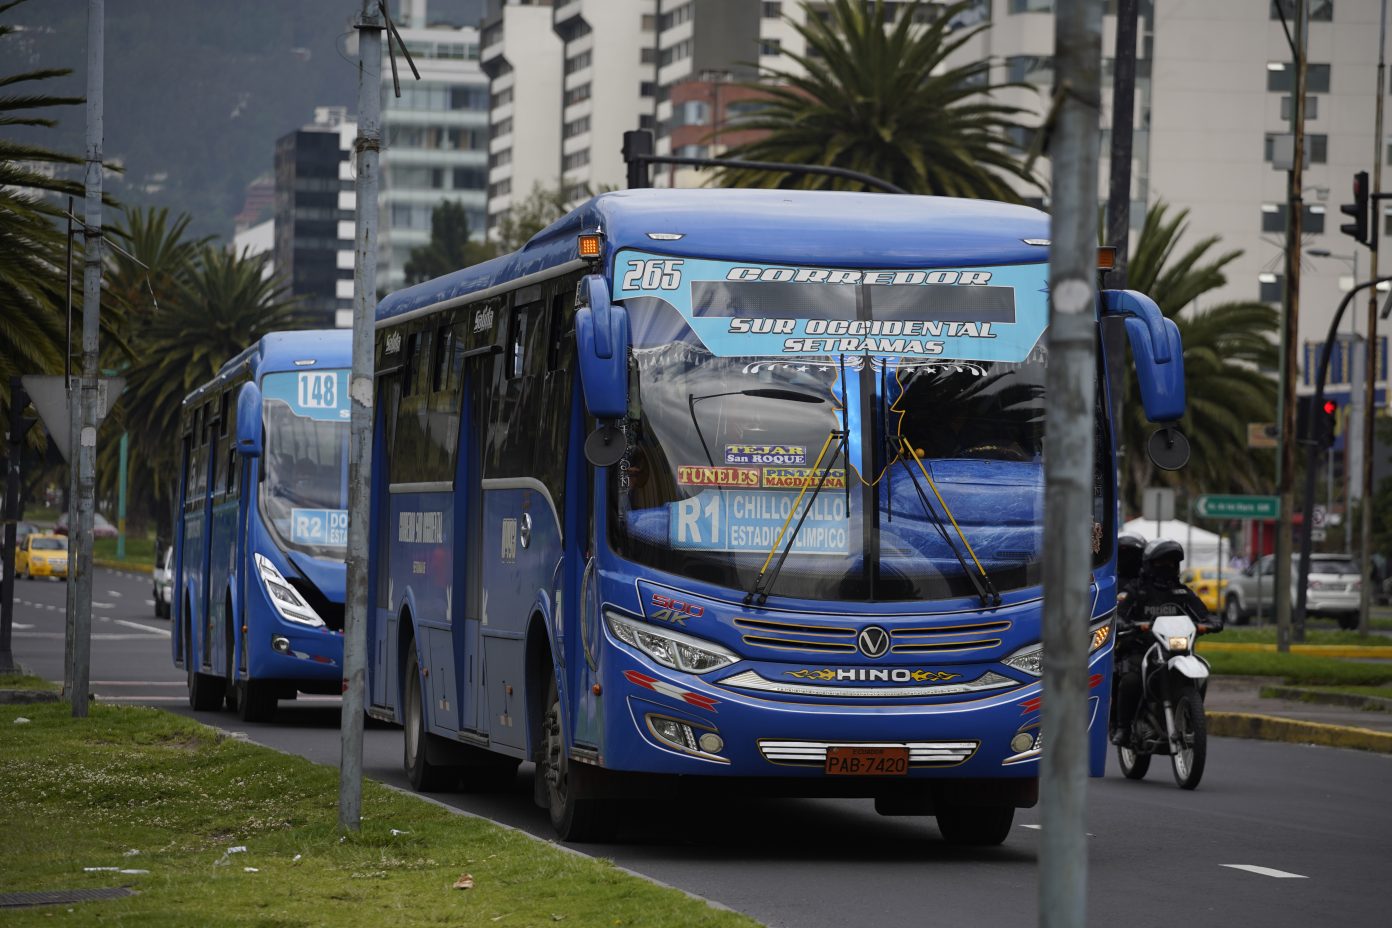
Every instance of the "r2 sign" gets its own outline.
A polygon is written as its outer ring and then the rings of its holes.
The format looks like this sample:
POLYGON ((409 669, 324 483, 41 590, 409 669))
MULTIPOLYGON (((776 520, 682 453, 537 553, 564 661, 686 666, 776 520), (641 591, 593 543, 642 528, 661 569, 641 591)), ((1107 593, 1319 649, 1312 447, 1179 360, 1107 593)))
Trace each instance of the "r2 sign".
POLYGON ((680 285, 682 260, 672 259, 652 259, 629 261, 630 269, 624 276, 621 288, 626 291, 641 290, 676 290, 680 285))
POLYGON ((312 409, 333 409, 338 405, 336 372, 335 371, 298 373, 297 403, 301 408, 312 409))

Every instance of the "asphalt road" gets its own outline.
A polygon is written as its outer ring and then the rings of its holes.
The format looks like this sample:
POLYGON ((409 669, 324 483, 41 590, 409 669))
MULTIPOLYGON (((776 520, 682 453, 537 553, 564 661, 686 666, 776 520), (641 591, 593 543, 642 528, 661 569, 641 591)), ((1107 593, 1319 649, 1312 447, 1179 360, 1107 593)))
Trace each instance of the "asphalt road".
MULTIPOLYGON (((1158 758, 1147 782, 1127 782, 1112 768, 1105 779, 1089 781, 1089 922, 1095 925, 1286 926, 1387 924, 1386 881, 1392 861, 1392 756, 1305 746, 1213 738, 1203 785, 1192 794, 1174 788, 1167 765, 1158 758)), ((965 852, 943 843, 930 819, 879 817, 866 801, 791 800, 751 801, 733 797, 695 804, 676 798, 630 810, 618 844, 576 847, 749 914, 772 926, 807 928, 864 924, 979 926, 1030 925, 1036 921, 1040 810, 1023 810, 1003 848, 965 852)), ((325 698, 283 702, 275 724, 242 724, 226 713, 194 713, 186 706, 183 674, 170 661, 167 623, 153 617, 148 578, 100 571, 95 582, 92 689, 100 699, 161 706, 316 761, 336 765, 339 756, 337 699, 325 698)), ((60 583, 16 583, 15 655, 31 672, 61 680, 64 588, 60 583)), ((443 802, 549 838, 547 815, 531 803, 531 767, 525 764, 512 790, 490 795, 440 794, 443 802)), ((402 787, 400 730, 376 726, 365 733, 365 771, 372 777, 402 787)))

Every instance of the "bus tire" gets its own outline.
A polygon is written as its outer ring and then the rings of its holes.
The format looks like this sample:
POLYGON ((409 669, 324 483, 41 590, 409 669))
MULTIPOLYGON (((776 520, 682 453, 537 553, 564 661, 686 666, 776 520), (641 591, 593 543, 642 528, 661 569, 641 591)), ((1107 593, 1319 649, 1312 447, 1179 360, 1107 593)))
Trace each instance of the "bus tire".
POLYGON ((278 707, 278 692, 274 682, 243 679, 238 679, 234 687, 237 716, 244 722, 267 722, 272 720, 278 707))
POLYGON ((403 765, 413 788, 417 791, 436 792, 451 787, 458 771, 430 762, 428 746, 431 736, 426 726, 421 672, 413 641, 408 638, 408 655, 404 680, 405 690, 403 705, 403 765))
POLYGON ((542 728, 541 751, 537 761, 535 774, 544 785, 551 822, 559 838, 565 842, 604 842, 612 835, 615 816, 611 803, 595 795, 594 771, 570 763, 566 749, 557 686, 553 675, 548 684, 542 728))
POLYGON ((225 681, 215 676, 198 672, 194 661, 191 637, 191 623, 186 624, 184 641, 189 705, 194 711, 216 711, 222 707, 225 694, 225 681))
POLYGON ((1015 810, 1013 806, 966 806, 955 805, 940 808, 936 813, 938 828, 943 837, 948 843, 960 846, 997 846, 1004 842, 1010 831, 1015 810))

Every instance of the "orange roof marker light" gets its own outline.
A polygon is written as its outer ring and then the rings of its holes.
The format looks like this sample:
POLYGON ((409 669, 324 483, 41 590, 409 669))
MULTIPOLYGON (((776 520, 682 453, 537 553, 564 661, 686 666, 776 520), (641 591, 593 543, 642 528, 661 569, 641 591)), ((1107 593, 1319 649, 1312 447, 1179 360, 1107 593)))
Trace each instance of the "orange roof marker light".
POLYGON ((578 236, 578 254, 579 258, 595 259, 600 258, 602 253, 603 237, 602 233, 583 233, 578 236))
POLYGON ((1116 268, 1116 246, 1099 246, 1097 252, 1097 267, 1099 271, 1110 271, 1116 268))

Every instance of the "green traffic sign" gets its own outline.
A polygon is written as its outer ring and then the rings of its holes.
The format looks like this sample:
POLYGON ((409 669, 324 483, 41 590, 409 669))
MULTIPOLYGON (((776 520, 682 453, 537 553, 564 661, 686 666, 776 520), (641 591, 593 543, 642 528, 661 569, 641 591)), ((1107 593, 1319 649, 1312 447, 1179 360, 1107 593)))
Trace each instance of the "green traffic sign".
POLYGON ((1203 495, 1196 498, 1195 510, 1198 517, 1218 519, 1275 519, 1279 512, 1279 498, 1275 496, 1233 495, 1203 495))

